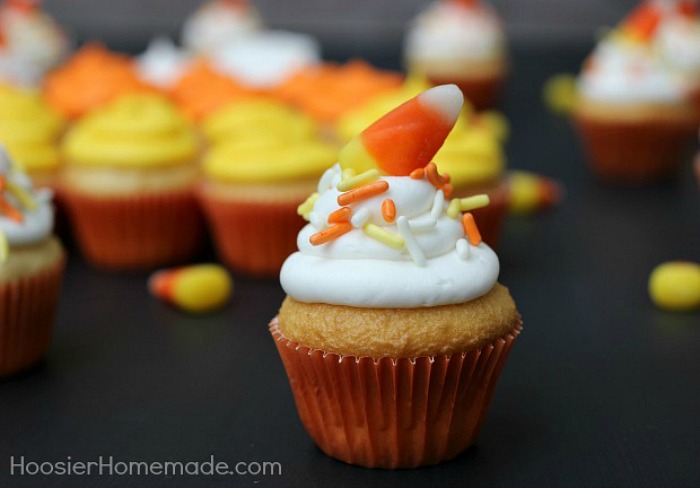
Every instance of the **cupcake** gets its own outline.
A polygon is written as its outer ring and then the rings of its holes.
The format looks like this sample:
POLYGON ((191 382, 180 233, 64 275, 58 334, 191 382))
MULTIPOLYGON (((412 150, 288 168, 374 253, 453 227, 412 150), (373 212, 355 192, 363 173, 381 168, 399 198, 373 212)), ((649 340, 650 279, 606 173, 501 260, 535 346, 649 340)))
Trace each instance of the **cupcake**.
POLYGON ((473 443, 484 420, 501 369, 522 324, 508 289, 497 283, 499 259, 481 239, 470 210, 475 201, 457 200, 457 213, 452 218, 444 194, 446 182, 442 175, 434 173, 429 163, 458 117, 463 96, 455 85, 431 88, 374 123, 340 152, 339 162, 322 176, 315 201, 309 205, 310 223, 298 234, 299 251, 286 260, 279 277, 287 296, 270 329, 286 370, 302 423, 311 437, 326 454, 349 463, 368 467, 405 468, 436 464, 458 455, 473 443))
POLYGON ((656 23, 655 10, 656 2, 645 2, 616 29, 603 38, 586 62, 578 80, 578 96, 573 107, 573 116, 583 141, 592 170, 605 180, 642 181, 660 178, 673 173, 682 162, 689 160, 697 126, 692 107, 688 100, 688 88, 682 77, 668 67, 653 45, 653 27, 656 23))
POLYGON ((38 93, 27 89, 0 85, 0 139, 4 144, 15 162, 26 171, 38 187, 48 187, 55 190, 60 160, 58 143, 64 129, 65 122, 57 112, 45 103, 38 93))
POLYGON ((67 134, 62 147, 65 163, 61 178, 61 186, 77 241, 85 257, 96 266, 115 269, 145 269, 188 260, 197 251, 203 234, 202 223, 193 190, 198 173, 198 140, 192 129, 181 114, 164 98, 151 94, 134 94, 125 96, 83 118, 73 126, 67 134))
POLYGON ((59 240, 52 236, 53 212, 51 205, 51 193, 47 190, 35 190, 26 174, 12 164, 4 148, 0 144, 0 178, 2 182, 0 194, 0 299, 0 379, 32 366, 44 356, 50 343, 65 260, 65 255, 59 240))
POLYGON ((0 7, 0 80, 22 86, 37 87, 41 81, 45 73, 63 60, 70 50, 70 41, 65 33, 49 15, 42 11, 38 0, 5 0, 0 7))
POLYGON ((199 197, 210 227, 215 246, 222 261, 235 270, 258 276, 272 276, 277 274, 285 258, 296 249, 296 236, 305 223, 296 211, 299 205, 316 186, 316 179, 337 158, 337 148, 319 138, 317 125, 304 115, 272 101, 259 100, 234 104, 204 123, 204 131, 212 141, 226 141, 214 144, 205 157, 203 165, 203 181, 199 188, 199 197))
POLYGON ((148 90, 147 85, 140 80, 129 57, 111 52, 99 44, 88 44, 80 49, 68 62, 50 73, 45 79, 43 89, 44 95, 49 103, 67 118, 75 119, 114 100, 125 93, 148 90))
POLYGON ((480 0, 439 0, 434 2, 413 21, 405 38, 404 49, 405 62, 410 73, 426 76, 433 84, 456 83, 476 110, 483 110, 495 106, 498 99, 499 91, 505 80, 507 73, 507 62, 505 36, 498 16, 492 8, 480 0))
POLYGON ((231 45, 254 32, 258 31, 262 26, 261 18, 255 9, 246 0, 213 0, 204 4, 185 21, 182 33, 182 45, 195 54, 204 55, 210 55, 221 49, 231 45))
POLYGON ((137 75, 141 81, 153 87, 166 93, 170 92, 185 73, 192 62, 192 56, 175 46, 173 42, 167 37, 157 37, 152 40, 145 51, 135 59, 135 67, 137 75))

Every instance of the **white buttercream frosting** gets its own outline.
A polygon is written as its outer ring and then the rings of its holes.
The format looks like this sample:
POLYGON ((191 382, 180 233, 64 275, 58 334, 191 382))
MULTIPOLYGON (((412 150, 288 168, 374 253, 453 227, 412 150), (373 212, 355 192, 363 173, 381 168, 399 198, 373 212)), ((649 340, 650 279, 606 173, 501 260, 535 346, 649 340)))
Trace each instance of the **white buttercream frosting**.
POLYGON ((330 242, 315 246, 310 243, 310 236, 328 226, 328 216, 340 208, 337 199, 341 192, 336 188, 341 179, 340 167, 336 165, 323 176, 319 185, 319 196, 310 214, 310 222, 298 235, 299 251, 288 258, 281 271, 281 284, 286 293, 297 300, 361 307, 411 308, 461 303, 483 296, 490 291, 498 278, 499 262, 494 252, 484 243, 472 247, 465 241, 461 220, 446 216, 447 205, 440 190, 436 190, 427 180, 388 176, 379 178, 390 185, 385 193, 348 205, 352 209, 355 228, 330 242), (403 235, 398 221, 406 222, 417 247, 414 251, 424 258, 419 260, 412 253, 408 241, 403 248, 397 249, 369 237, 361 228, 367 224, 374 224, 396 235, 403 235), (397 220, 387 224, 382 215, 382 201, 390 198, 395 204, 397 220))
POLYGON ((480 3, 467 7, 454 2, 444 1, 435 1, 413 21, 405 40, 405 52, 408 59, 451 60, 488 60, 501 55, 504 48, 505 40, 502 28, 497 15, 489 6, 480 3))
POLYGON ((0 174, 6 181, 19 187, 29 194, 35 204, 35 208, 29 210, 6 186, 2 193, 2 198, 11 206, 21 214, 21 221, 13 220, 4 212, 0 212, 0 232, 4 233, 10 246, 30 245, 40 242, 52 233, 54 214, 51 202, 51 191, 47 189, 34 189, 30 180, 25 173, 13 165, 4 147, 0 143, 0 174))
MULTIPOLYGON (((677 69, 684 73, 696 76, 700 76, 700 21, 696 19, 685 18, 678 16, 672 18, 663 22, 659 28, 656 38, 656 43, 661 53, 672 67, 677 69)), ((700 79, 695 81, 700 84, 700 79)))
POLYGON ((192 60, 190 55, 176 46, 168 37, 157 37, 150 42, 146 51, 136 58, 136 67, 138 75, 143 81, 160 88, 169 88, 174 86, 187 69, 192 60))
POLYGON ((256 10, 246 2, 235 2, 219 0, 212 0, 201 7, 188 18, 183 26, 182 39, 182 45, 198 54, 209 55, 238 41, 248 35, 262 28, 262 21, 256 10))
POLYGON ((311 36, 304 34, 282 31, 266 31, 252 35, 213 54, 212 61, 217 70, 235 78, 241 83, 256 88, 271 88, 280 84, 303 68, 316 64, 320 61, 320 44, 311 36))

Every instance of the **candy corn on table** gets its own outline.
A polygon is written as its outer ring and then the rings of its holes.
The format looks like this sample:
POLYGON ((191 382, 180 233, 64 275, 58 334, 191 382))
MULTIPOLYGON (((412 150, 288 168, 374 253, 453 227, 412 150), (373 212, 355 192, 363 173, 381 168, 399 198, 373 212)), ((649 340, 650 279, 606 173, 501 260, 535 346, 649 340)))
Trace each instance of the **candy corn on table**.
MULTIPOLYGON (((457 458, 436 467, 401 471, 370 470, 349 466, 325 456, 308 437, 298 419, 286 376, 266 326, 284 297, 278 282, 235 275, 232 301, 221 310, 205 315, 188 315, 148 295, 148 273, 118 274, 98 272, 71 252, 54 339, 46 360, 37 368, 0 384, 0 486, 112 486, 157 487, 243 486, 656 486, 700 486, 700 312, 676 313, 656 309, 647 295, 648 274, 661 262, 676 260, 700 261, 700 192, 689 161, 678 179, 648 187, 608 187, 593 179, 585 168, 581 149, 569 122, 548 112, 539 96, 544 82, 555 73, 576 71, 589 46, 516 47, 503 107, 512 124, 512 138, 507 148, 510 167, 546 174, 561 181, 567 190, 563 204, 543 213, 508 218, 499 248, 502 283, 509 287, 523 316, 524 328, 498 385, 491 408, 476 445, 457 458), (280 463, 280 474, 149 476, 96 475, 48 476, 10 474, 12 458, 18 464, 22 455, 26 462, 63 461, 102 462, 173 462, 280 463)), ((371 158, 383 158, 381 148, 366 140, 353 148, 371 158)), ((392 68, 393 51, 372 53, 392 68)), ((381 209, 387 219, 393 218, 391 202, 381 209)), ((199 257, 202 262, 215 259, 212 251, 199 257)), ((357 177, 369 168, 356 168, 357 177)))

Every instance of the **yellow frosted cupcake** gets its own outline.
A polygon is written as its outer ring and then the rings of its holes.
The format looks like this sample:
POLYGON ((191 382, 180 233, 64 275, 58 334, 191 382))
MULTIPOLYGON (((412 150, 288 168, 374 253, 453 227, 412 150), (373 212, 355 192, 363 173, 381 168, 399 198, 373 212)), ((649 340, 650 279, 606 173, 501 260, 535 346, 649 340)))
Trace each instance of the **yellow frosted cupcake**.
POLYGON ((285 258, 295 249, 296 235, 304 223, 297 213, 297 207, 315 187, 316 178, 336 159, 338 149, 316 137, 316 126, 304 116, 268 102, 249 102, 241 107, 242 113, 248 113, 248 123, 243 123, 233 107, 205 124, 205 131, 211 139, 224 139, 228 141, 212 148, 205 158, 203 165, 204 178, 199 190, 199 195, 221 259, 232 268, 251 274, 271 275, 277 272, 285 258))
POLYGON ((65 122, 60 115, 45 103, 37 92, 4 85, 0 85, 0 139, 4 144, 15 162, 27 172, 37 186, 55 189, 60 159, 58 143, 65 126, 65 122))
POLYGON ((127 95, 92 113, 77 123, 66 136, 63 147, 66 164, 61 176, 61 183, 78 242, 88 260, 99 266, 114 268, 150 268, 173 262, 184 261, 194 254, 202 238, 201 219, 192 191, 198 174, 198 140, 191 127, 171 103, 158 95, 134 94, 127 95))

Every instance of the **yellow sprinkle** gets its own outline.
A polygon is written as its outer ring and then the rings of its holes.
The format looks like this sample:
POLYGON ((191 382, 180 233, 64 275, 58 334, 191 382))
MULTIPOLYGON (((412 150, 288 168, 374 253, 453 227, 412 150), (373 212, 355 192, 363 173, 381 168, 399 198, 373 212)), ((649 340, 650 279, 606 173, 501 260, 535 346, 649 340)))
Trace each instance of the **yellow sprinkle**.
POLYGON ((9 254, 9 245, 6 234, 0 230, 0 263, 6 262, 9 254))
POLYGON ((352 178, 356 176, 357 172, 352 168, 347 168, 342 170, 341 176, 341 180, 347 180, 352 178))
POLYGON ((366 224, 363 228, 363 232, 369 237, 374 239, 390 247, 397 249, 401 249, 404 247, 405 243, 404 239, 399 235, 388 231, 374 224, 366 224))
POLYGON ((37 208, 37 203, 35 199, 22 187, 11 181, 6 181, 6 187, 15 197, 23 207, 29 210, 33 210, 37 208))
POLYGON ((457 219, 459 217, 460 211, 460 200, 458 199, 452 199, 448 207, 447 212, 446 212, 449 217, 453 219, 457 219))
MULTIPOLYGON (((344 192, 359 187, 363 185, 374 181, 378 179, 380 175, 379 171, 376 169, 371 169, 360 174, 348 178, 344 178, 337 186, 338 191, 344 192)), ((349 170, 344 170, 343 175, 344 173, 349 170)))
POLYGON ((302 216, 305 220, 309 221, 309 215, 318 199, 319 199, 320 195, 319 193, 313 192, 297 209, 297 213, 302 216))
POLYGON ((490 201, 488 195, 484 194, 478 194, 470 197, 459 199, 460 211, 465 212, 484 207, 489 205, 490 201))

